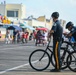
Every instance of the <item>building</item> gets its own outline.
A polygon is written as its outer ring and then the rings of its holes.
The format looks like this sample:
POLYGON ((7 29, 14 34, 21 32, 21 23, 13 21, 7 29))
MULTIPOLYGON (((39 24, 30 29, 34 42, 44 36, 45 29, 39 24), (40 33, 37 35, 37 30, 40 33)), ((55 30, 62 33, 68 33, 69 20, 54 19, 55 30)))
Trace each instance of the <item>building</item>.
POLYGON ((60 19, 61 26, 63 27, 63 32, 67 32, 68 31, 65 27, 66 25, 66 21, 62 19, 60 19))
POLYGON ((51 29, 52 25, 53 24, 52 19, 46 19, 46 18, 45 14, 44 16, 41 16, 37 18, 38 21, 43 22, 44 22, 44 27, 49 28, 47 29, 51 29))
POLYGON ((61 19, 60 20, 62 27, 65 27, 66 21, 61 19))
POLYGON ((0 15, 5 15, 5 11, 6 7, 5 4, 1 3, 0 6, 0 15))
POLYGON ((36 27, 45 27, 49 29, 51 29, 52 25, 52 20, 50 19, 46 19, 45 16, 41 16, 37 18, 33 18, 33 16, 29 16, 28 18, 24 20, 27 24, 35 28, 36 27))
POLYGON ((46 21, 46 19, 45 15, 43 16, 41 16, 37 18, 38 21, 42 21, 42 22, 46 21))
POLYGON ((26 11, 24 10, 26 10, 25 5, 21 4, 6 4, 5 0, 3 4, 2 2, 0 5, 0 14, 7 17, 8 19, 15 20, 21 19, 25 18, 26 11))

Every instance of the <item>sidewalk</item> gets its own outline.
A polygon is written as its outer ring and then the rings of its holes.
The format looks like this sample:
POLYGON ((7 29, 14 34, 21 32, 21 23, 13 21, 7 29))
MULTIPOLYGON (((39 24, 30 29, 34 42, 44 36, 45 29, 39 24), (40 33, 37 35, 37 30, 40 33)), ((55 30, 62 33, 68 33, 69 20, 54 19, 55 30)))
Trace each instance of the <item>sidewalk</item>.
POLYGON ((76 75, 76 73, 74 72, 52 72, 54 73, 50 72, 30 72, 26 71, 28 72, 24 71, 22 71, 18 72, 20 71, 16 71, 14 72, 15 71, 9 72, 8 72, 2 75, 76 75))

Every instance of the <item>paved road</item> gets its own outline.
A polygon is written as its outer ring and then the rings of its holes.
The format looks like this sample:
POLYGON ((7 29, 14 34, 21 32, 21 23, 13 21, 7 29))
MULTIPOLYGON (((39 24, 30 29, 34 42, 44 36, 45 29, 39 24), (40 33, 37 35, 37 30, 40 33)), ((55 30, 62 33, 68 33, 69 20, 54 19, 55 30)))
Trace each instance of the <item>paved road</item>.
MULTIPOLYGON (((46 70, 42 72, 38 72, 32 69, 29 65, 28 60, 30 53, 34 50, 39 48, 43 49, 46 47, 40 46, 34 46, 34 43, 32 42, 30 42, 26 44, 5 44, 2 42, 0 42, 0 74, 3 75, 40 75, 38 74, 43 75, 51 75, 49 74, 54 75, 56 73, 51 73, 50 70, 51 68, 52 70, 52 66, 50 64, 50 67, 46 70)), ((76 73, 69 71, 71 70, 67 69, 65 70, 61 71, 63 72, 57 73, 56 74, 60 75, 58 74, 62 75, 60 74, 64 75, 69 74, 69 75, 73 75, 76 73)))

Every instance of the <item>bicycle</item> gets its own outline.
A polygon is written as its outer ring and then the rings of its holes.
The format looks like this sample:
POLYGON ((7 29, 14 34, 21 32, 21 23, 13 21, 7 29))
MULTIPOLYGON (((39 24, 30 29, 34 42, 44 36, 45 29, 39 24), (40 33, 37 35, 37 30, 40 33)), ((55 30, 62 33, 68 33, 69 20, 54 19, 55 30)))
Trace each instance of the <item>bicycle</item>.
MULTIPOLYGON (((74 46, 73 50, 74 48, 75 50, 71 52, 69 56, 67 58, 67 65, 70 70, 74 72, 76 72, 76 50, 74 46), (71 61, 70 59, 71 56, 71 61)), ((75 44, 76 47, 76 43, 72 43, 75 44)))
MULTIPOLYGON (((42 71, 48 68, 50 64, 50 61, 52 65, 55 66, 55 60, 54 62, 53 51, 49 48, 53 46, 49 46, 50 44, 51 39, 48 43, 48 44, 45 50, 41 49, 38 49, 32 52, 29 57, 29 63, 32 68, 38 71, 42 71), (50 54, 48 52, 49 50, 50 54), (50 55, 51 55, 51 56, 50 57, 50 55)), ((62 47, 61 50, 60 54, 61 53, 62 66, 62 70, 63 69, 67 68, 67 63, 66 65, 67 61, 66 63, 66 57, 71 53, 67 50, 68 48, 68 44, 66 48, 62 47)), ((71 57, 70 58, 71 60, 71 57)))

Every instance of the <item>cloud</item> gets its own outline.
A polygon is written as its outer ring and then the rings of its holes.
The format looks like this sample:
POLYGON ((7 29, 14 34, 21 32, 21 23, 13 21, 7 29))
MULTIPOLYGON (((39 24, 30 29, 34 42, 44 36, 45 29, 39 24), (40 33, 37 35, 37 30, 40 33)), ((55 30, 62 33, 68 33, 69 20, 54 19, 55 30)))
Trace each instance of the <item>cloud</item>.
POLYGON ((76 0, 70 0, 70 2, 72 5, 76 5, 76 0))

